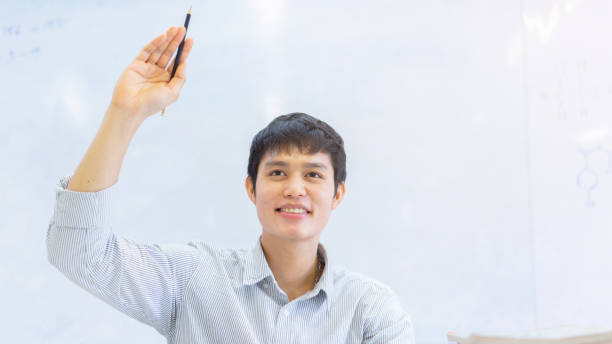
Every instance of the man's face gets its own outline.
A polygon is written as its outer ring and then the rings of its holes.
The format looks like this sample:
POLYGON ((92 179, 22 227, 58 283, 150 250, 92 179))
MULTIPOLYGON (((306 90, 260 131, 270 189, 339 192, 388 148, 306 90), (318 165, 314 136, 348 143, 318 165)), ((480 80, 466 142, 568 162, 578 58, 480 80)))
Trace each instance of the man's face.
POLYGON ((317 239, 328 221, 331 211, 339 205, 343 197, 345 190, 344 182, 339 185, 337 192, 334 196, 334 172, 329 154, 321 152, 313 154, 305 154, 296 149, 290 149, 289 151, 267 152, 259 164, 255 190, 254 194, 251 178, 247 177, 246 186, 250 198, 256 206, 259 219, 263 227, 264 235, 271 235, 281 239, 286 239, 295 241, 317 239))

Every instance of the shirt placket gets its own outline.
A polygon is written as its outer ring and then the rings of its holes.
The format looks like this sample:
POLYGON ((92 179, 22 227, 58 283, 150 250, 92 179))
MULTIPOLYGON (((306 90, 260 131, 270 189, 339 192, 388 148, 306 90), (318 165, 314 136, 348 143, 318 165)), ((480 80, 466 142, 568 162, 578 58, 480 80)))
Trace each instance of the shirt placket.
POLYGON ((281 307, 277 315, 275 331, 275 339, 274 343, 281 344, 292 343, 293 335, 293 322, 292 305, 289 303, 281 307))

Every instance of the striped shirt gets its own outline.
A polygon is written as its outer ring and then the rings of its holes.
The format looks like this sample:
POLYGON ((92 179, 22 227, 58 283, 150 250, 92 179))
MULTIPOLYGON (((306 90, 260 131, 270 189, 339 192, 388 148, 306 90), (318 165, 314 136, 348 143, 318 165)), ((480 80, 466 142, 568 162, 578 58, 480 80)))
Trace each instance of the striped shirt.
POLYGON ((110 219, 112 194, 115 186, 96 192, 77 192, 65 189, 71 177, 61 179, 56 191, 56 206, 47 234, 48 260, 72 281, 120 311, 153 327, 171 343, 414 343, 411 319, 402 308, 396 295, 385 285, 330 264, 323 245, 319 244, 319 252, 325 261, 325 268, 321 277, 312 290, 291 301, 279 287, 268 265, 259 240, 248 250, 219 249, 205 242, 194 242, 184 245, 151 245, 139 244, 117 236, 111 229, 110 219))

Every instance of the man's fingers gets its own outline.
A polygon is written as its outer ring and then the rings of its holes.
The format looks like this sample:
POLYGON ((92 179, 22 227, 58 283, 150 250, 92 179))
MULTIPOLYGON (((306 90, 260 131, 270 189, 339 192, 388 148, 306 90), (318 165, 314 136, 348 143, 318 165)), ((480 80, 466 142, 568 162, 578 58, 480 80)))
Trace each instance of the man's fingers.
POLYGON ((162 54, 166 49, 171 41, 175 37, 177 29, 176 27, 172 27, 168 29, 168 30, 165 34, 165 39, 162 41, 156 46, 154 51, 145 62, 153 64, 157 64, 158 61, 162 54))
POLYGON ((156 50, 158 45, 163 41, 166 39, 165 34, 162 34, 158 36, 143 48, 140 52, 136 58, 136 60, 143 61, 141 62, 146 62, 154 51, 156 50))
MULTIPOLYGON (((179 65, 173 78, 170 80, 169 85, 175 95, 175 99, 178 98, 178 95, 184 84, 186 79, 186 74, 187 58, 189 54, 192 49, 194 42, 193 38, 186 39, 179 65)), ((172 69, 172 65, 168 67, 172 69)))
MULTIPOLYGON (((187 58, 193 46, 194 41, 193 38, 187 38, 185 41, 179 63, 179 68, 182 63, 182 62, 187 60, 187 58)), ((176 59, 177 56, 175 56, 167 67, 167 71, 171 74, 173 68, 175 63, 176 59)), ((177 74, 178 72, 178 66, 177 68, 177 74)))
POLYGON ((192 49, 194 42, 193 38, 189 38, 185 40, 185 44, 184 44, 181 56, 179 61, 179 65, 186 61, 192 49))
POLYGON ((171 39, 169 43, 157 61, 157 65, 161 68, 165 69, 169 61, 174 53, 177 49, 181 42, 185 34, 185 27, 179 27, 176 31, 174 35, 171 39))

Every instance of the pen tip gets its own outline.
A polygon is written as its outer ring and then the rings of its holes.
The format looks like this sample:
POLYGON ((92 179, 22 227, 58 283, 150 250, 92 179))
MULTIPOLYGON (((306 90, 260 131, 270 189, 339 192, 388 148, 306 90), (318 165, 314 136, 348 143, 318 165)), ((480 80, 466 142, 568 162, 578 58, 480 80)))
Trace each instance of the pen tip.
POLYGON ((190 14, 192 13, 192 7, 191 4, 188 12, 188 14, 190 14))

